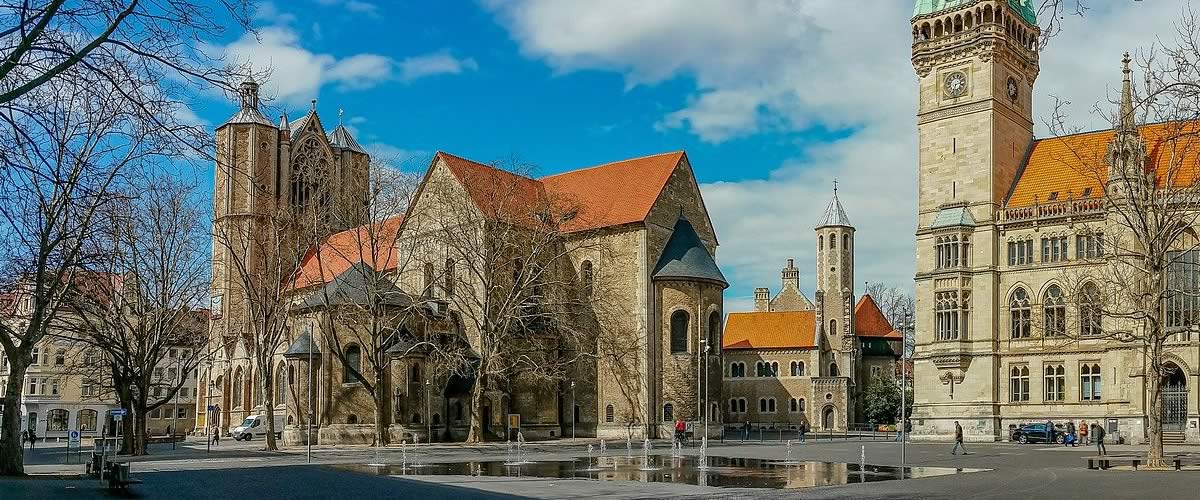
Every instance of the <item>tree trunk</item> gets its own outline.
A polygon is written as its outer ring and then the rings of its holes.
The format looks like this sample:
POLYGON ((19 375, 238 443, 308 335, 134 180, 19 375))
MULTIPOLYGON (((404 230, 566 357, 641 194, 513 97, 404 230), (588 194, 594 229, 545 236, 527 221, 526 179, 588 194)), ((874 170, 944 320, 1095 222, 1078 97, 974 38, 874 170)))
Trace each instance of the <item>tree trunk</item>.
POLYGON ((28 364, 20 362, 19 358, 15 357, 10 360, 10 369, 5 396, 3 400, 3 425, 0 431, 0 475, 7 476, 17 476, 24 475, 23 464, 23 443, 21 439, 21 427, 22 417, 19 404, 21 399, 24 379, 28 364))
POLYGON ((482 364, 481 369, 477 375, 477 378, 473 387, 470 408, 471 413, 470 418, 470 429, 465 443, 472 444, 483 441, 482 418, 484 383, 482 372, 482 364))
POLYGON ((388 388, 384 386, 383 381, 384 377, 379 374, 382 370, 376 370, 377 374, 375 378, 373 397, 375 405, 375 427, 376 437, 375 442, 377 446, 386 446, 390 443, 389 428, 390 419, 387 406, 388 400, 388 388))
POLYGON ((266 421, 267 431, 265 442, 265 451, 278 451, 278 445, 275 436, 277 431, 274 420, 274 398, 272 393, 273 377, 274 374, 271 366, 259 369, 262 374, 263 400, 264 412, 266 421))
POLYGON ((1148 461, 1147 466, 1151 468, 1157 468, 1166 467, 1163 459, 1162 418, 1163 412, 1162 389, 1162 365, 1161 360, 1162 346, 1156 339, 1152 349, 1152 356, 1150 360, 1150 370, 1146 377, 1150 392, 1150 404, 1147 410, 1148 422, 1147 430, 1149 445, 1147 457, 1148 461))
POLYGON ((133 429, 133 446, 131 454, 137 456, 142 455, 146 455, 148 450, 148 405, 145 398, 140 398, 134 402, 132 410, 130 414, 131 425, 133 429))

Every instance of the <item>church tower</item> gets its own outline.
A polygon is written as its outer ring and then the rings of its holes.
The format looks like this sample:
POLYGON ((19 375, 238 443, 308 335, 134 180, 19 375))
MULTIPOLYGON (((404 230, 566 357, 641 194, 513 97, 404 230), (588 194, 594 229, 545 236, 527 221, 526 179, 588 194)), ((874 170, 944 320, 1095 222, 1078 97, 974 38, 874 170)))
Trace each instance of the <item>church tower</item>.
POLYGON ((916 230, 916 291, 914 377, 918 380, 939 380, 942 390, 920 391, 915 399, 913 418, 924 423, 913 434, 951 436, 955 420, 960 420, 968 439, 992 440, 1003 434, 995 405, 1000 360, 995 351, 998 318, 992 316, 1006 291, 998 290, 1002 235, 997 219, 1033 142, 1032 91, 1039 72, 1038 47, 1040 33, 1032 0, 917 0, 911 23, 912 63, 919 81, 918 136, 918 226, 916 230), (936 259, 939 243, 954 245, 954 260, 936 259), (949 319, 935 325, 935 311, 949 319))
POLYGON ((816 234, 816 319, 821 357, 819 369, 820 376, 852 376, 854 372, 854 350, 856 346, 853 337, 852 313, 853 305, 855 228, 851 224, 838 197, 835 183, 834 194, 815 230, 816 234))

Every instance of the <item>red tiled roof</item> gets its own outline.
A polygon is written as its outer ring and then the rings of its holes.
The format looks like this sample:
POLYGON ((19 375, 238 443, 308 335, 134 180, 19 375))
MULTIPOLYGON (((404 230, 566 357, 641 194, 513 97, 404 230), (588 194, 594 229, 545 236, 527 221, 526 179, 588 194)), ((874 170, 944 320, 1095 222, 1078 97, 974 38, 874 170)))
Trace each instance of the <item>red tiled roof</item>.
POLYGON ((724 331, 722 348, 727 350, 748 349, 803 349, 816 347, 815 338, 815 311, 752 312, 729 313, 724 331))
POLYGON ((686 155, 683 151, 676 151, 614 162, 545 177, 540 180, 549 192, 563 202, 578 208, 579 213, 569 224, 566 230, 571 231, 594 229, 642 221, 646 218, 673 171, 686 155))
MULTIPOLYGON (((1089 196, 1094 198, 1102 196, 1108 168, 1105 158, 1108 146, 1115 136, 1114 130, 1098 131, 1038 140, 1034 142, 1027 161, 1007 200, 1007 207, 1023 207, 1056 201, 1064 201, 1071 197, 1080 199, 1085 189, 1091 188, 1089 196), (1049 200, 1053 193, 1057 193, 1055 200, 1049 200)), ((1146 143, 1148 160, 1145 169, 1155 171, 1158 184, 1163 185, 1169 177, 1174 186, 1185 186, 1195 182, 1200 156, 1200 121, 1175 121, 1144 125, 1138 129, 1146 143)))
POLYGON ((394 243, 403 220, 403 216, 395 216, 384 220, 373 230, 364 225, 330 235, 316 248, 310 249, 302 259, 296 277, 290 285, 290 289, 299 289, 318 284, 327 283, 356 263, 361 261, 380 271, 390 270, 399 264, 394 243), (372 246, 376 247, 375 252, 370 251, 372 246))
POLYGON ((891 340, 901 340, 901 334, 895 330, 872 297, 868 294, 864 294, 857 303, 854 310, 854 335, 861 337, 883 338, 891 340))
POLYGON ((674 169, 686 155, 683 151, 676 151, 614 162, 535 179, 522 176, 488 165, 443 152, 436 155, 465 187, 478 208, 492 215, 549 202, 566 211, 576 212, 574 217, 562 228, 569 232, 601 228, 643 221, 648 215, 674 169))

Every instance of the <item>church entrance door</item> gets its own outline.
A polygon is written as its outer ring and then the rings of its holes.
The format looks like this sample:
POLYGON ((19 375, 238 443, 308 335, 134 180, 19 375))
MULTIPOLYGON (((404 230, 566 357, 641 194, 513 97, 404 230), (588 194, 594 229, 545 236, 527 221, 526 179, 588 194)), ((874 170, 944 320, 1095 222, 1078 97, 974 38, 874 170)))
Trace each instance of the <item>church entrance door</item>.
POLYGON ((1186 376, 1181 368, 1172 363, 1168 363, 1167 368, 1173 371, 1166 378, 1162 393, 1163 401, 1163 430, 1168 431, 1184 431, 1187 419, 1187 405, 1188 391, 1186 383, 1186 376))
POLYGON ((828 406, 823 410, 822 425, 822 429, 834 429, 834 422, 835 410, 833 406, 828 406))

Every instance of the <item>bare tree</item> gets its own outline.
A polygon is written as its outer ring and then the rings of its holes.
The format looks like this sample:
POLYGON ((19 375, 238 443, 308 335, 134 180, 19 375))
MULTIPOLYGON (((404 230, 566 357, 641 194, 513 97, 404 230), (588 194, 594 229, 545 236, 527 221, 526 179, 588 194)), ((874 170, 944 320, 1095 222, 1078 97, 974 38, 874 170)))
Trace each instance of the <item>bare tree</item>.
MULTIPOLYGON (((462 321, 467 341, 462 349, 449 352, 445 364, 461 374, 473 376, 468 442, 483 441, 483 408, 489 391, 512 394, 513 388, 525 384, 524 390, 559 391, 558 385, 585 361, 596 359, 596 321, 588 319, 597 309, 591 306, 597 300, 591 278, 578 276, 571 258, 573 253, 596 250, 602 245, 588 233, 569 230, 582 215, 574 202, 548 194, 537 182, 497 165, 472 165, 455 171, 456 181, 429 175, 420 197, 405 222, 405 232, 426 248, 426 268, 419 286, 429 297, 436 293, 435 272, 431 272, 433 262, 451 258, 453 291, 442 295, 462 321)), ((524 168, 514 162, 514 170, 524 168)))
POLYGON ((91 230, 97 246, 105 251, 93 268, 108 286, 97 293, 70 294, 71 317, 64 318, 63 333, 65 340, 78 343, 86 354, 77 369, 102 392, 116 396, 117 402, 131 414, 124 422, 125 450, 138 456, 147 453, 146 415, 174 399, 190 372, 197 367, 207 340, 207 317, 195 309, 203 303, 208 290, 207 218, 197 207, 206 205, 195 198, 194 189, 168 175, 147 173, 129 186, 130 195, 104 208, 104 215, 91 230))
POLYGON ((1200 240, 1196 231, 1200 216, 1200 178, 1195 174, 1200 153, 1200 99, 1200 41, 1196 14, 1187 8, 1178 25, 1179 44, 1160 43, 1146 52, 1137 65, 1145 77, 1143 89, 1134 89, 1128 54, 1125 60, 1125 77, 1115 113, 1109 113, 1116 134, 1105 150, 1089 147, 1082 136, 1071 136, 1065 124, 1070 121, 1057 109, 1048 124, 1067 152, 1059 160, 1094 185, 1103 186, 1101 204, 1086 199, 1068 201, 1082 223, 1077 245, 1080 258, 1092 260, 1092 267, 1062 271, 1064 301, 1076 306, 1070 321, 1062 314, 1048 307, 1040 326, 1048 338, 1058 338, 1065 344, 1093 338, 1140 346, 1142 376, 1145 383, 1150 467, 1163 466, 1163 388, 1175 367, 1168 362, 1174 341, 1190 339, 1192 327, 1200 320, 1200 288, 1196 281, 1200 276, 1200 240), (1148 127, 1137 123, 1156 123, 1148 127))
POLYGON ((910 355, 915 344, 915 331, 903 326, 912 320, 911 315, 915 310, 915 299, 912 292, 880 282, 866 284, 865 293, 872 297, 892 326, 903 333, 905 340, 904 347, 910 355))

